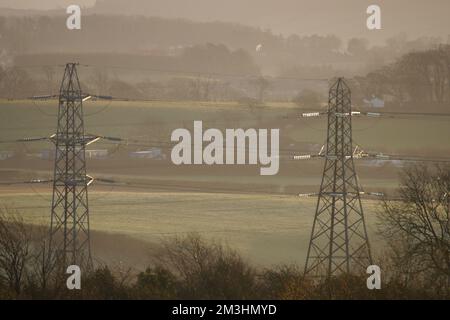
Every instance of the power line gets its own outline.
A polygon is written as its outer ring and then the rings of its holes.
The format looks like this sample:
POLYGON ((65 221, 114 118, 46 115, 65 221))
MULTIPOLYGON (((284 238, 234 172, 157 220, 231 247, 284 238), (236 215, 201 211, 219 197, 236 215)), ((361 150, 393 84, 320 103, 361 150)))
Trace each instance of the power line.
POLYGON ((28 184, 32 184, 49 183, 54 181, 51 179, 32 179, 32 180, 14 181, 7 182, 7 181, 0 182, 0 185, 15 185, 28 184))
MULTIPOLYGON (((85 135, 83 139, 89 139, 91 142, 103 139, 102 144, 109 144, 117 147, 122 146, 129 146, 143 148, 149 148, 156 147, 168 151, 179 142, 172 142, 157 140, 141 140, 97 135, 91 134, 93 135, 85 135)), ((353 155, 355 159, 387 161, 422 162, 433 162, 450 163, 450 159, 446 158, 437 158, 425 157, 417 155, 401 155, 377 153, 371 153, 361 152, 357 155, 353 155)), ((307 160, 328 157, 322 153, 314 154, 290 155, 295 152, 298 153, 297 149, 289 148, 281 148, 279 151, 279 159, 284 161, 301 160, 307 160), (287 152, 289 155, 282 155, 287 152)), ((55 135, 48 137, 33 137, 9 140, 0 141, 0 144, 5 144, 42 141, 54 141, 55 135)), ((242 147, 234 146, 233 149, 248 152, 257 152, 259 148, 242 147)), ((231 147, 226 145, 221 145, 221 149, 231 149, 231 147)), ((196 147, 195 143, 191 141, 191 149, 196 147)), ((203 148, 203 143, 202 146, 197 146, 199 148, 203 148)))
MULTIPOLYGON (((108 69, 118 69, 134 71, 159 73, 176 74, 186 75, 201 76, 212 77, 212 76, 228 78, 249 79, 262 77, 269 79, 291 80, 304 81, 308 81, 329 82, 329 78, 315 78, 309 77, 309 78, 286 76, 270 76, 259 74, 249 74, 231 73, 211 72, 204 71, 184 70, 176 70, 156 68, 127 66, 121 65, 106 65, 81 64, 78 66, 87 68, 108 69)), ((17 65, 13 67, 26 69, 27 68, 61 67, 65 67, 62 65, 17 65)))
MULTIPOLYGON (((124 146, 147 147, 160 147, 167 150, 171 148, 179 142, 173 141, 149 140, 143 140, 124 138, 91 134, 89 135, 85 135, 84 139, 94 140, 97 141, 101 139, 106 141, 101 142, 104 144, 120 145, 124 146)), ((29 142, 44 141, 55 141, 55 135, 47 137, 33 137, 9 140, 0 141, 0 144, 15 143, 29 142)), ((230 149, 232 148, 238 150, 252 152, 252 151, 257 152, 259 147, 253 148, 247 145, 247 143, 244 147, 234 146, 232 147, 225 144, 220 147, 222 149, 230 149)), ((283 148, 278 150, 281 153, 289 153, 294 152, 297 150, 290 148, 283 148)), ((196 146, 192 140, 191 144, 191 148, 196 146)), ((202 148, 203 144, 207 144, 207 142, 202 142, 202 146, 197 146, 202 148)), ((287 160, 291 160, 288 156, 287 160)))
MULTIPOLYGON (((379 112, 357 111, 352 111, 351 113, 339 115, 340 116, 364 116, 377 118, 379 117, 398 118, 398 116, 403 117, 423 117, 427 116, 434 117, 450 117, 450 113, 439 113, 417 112, 379 112)), ((301 113, 300 118, 311 118, 323 116, 326 116, 330 113, 327 111, 313 111, 309 112, 301 113)))
POLYGON ((266 76, 259 74, 243 74, 231 73, 209 72, 204 71, 182 70, 174 70, 154 68, 113 65, 102 65, 82 64, 81 67, 97 68, 101 69, 103 68, 118 69, 133 70, 160 73, 184 74, 188 74, 196 76, 205 76, 209 77, 214 76, 220 77, 237 78, 247 79, 252 78, 258 78, 262 77, 270 79, 290 80, 309 81, 329 82, 329 78, 304 78, 298 77, 276 76, 266 76))

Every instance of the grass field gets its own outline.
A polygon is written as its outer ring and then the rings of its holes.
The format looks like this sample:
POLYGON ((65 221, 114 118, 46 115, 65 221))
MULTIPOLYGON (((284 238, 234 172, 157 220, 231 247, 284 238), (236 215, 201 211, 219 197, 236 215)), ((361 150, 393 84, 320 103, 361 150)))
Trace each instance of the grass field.
MULTIPOLYGON (((169 142, 171 130, 185 126, 191 129, 193 120, 203 120, 206 126, 221 128, 233 128, 257 126, 263 128, 281 128, 280 140, 292 142, 304 142, 322 144, 326 137, 326 118, 318 118, 296 120, 295 116, 301 112, 293 103, 270 103, 263 107, 251 109, 246 106, 231 102, 214 103, 210 102, 106 102, 94 101, 85 103, 84 107, 86 132, 121 137, 151 137, 169 142)), ((400 119, 354 118, 353 129, 354 141, 367 150, 402 153, 407 152, 423 153, 430 152, 440 154, 449 152, 448 139, 450 135, 450 126, 447 118, 431 117, 409 118, 400 119)), ((30 101, 4 101, 0 102, 0 128, 1 140, 15 139, 27 136, 47 136, 55 132, 56 128, 57 101, 34 102, 30 101)), ((2 150, 12 145, 3 145, 2 150)))
MULTIPOLYGON (((256 263, 264 265, 304 261, 312 224, 316 199, 295 197, 298 192, 318 192, 323 161, 281 162, 279 175, 262 178, 254 166, 235 166, 225 168, 221 166, 174 166, 169 162, 130 159, 127 154, 113 153, 108 160, 88 160, 88 172, 96 177, 115 177, 127 180, 152 182, 154 187, 147 186, 137 190, 99 188, 94 184, 90 192, 91 230, 126 235, 151 243, 159 242, 161 238, 197 231, 207 237, 221 239, 256 263), (200 189, 193 193, 179 186, 200 189)), ((318 150, 325 140, 326 119, 297 119, 298 109, 291 103, 273 103, 255 110, 235 103, 179 102, 90 102, 85 104, 86 133, 137 139, 148 139, 169 142, 171 130, 181 127, 192 128, 193 120, 203 120, 204 127, 225 128, 280 128, 281 148, 290 148, 302 153, 315 152, 301 148, 314 146, 318 150)), ((436 117, 415 118, 401 119, 373 119, 355 118, 353 122, 353 139, 366 150, 407 155, 448 157, 450 130, 448 119, 436 117)), ((37 136, 48 136, 56 131, 57 101, 34 103, 30 101, 0 101, 0 141, 37 136)), ((12 190, 0 189, 0 204, 15 208, 23 215, 28 223, 47 225, 49 221, 51 197, 49 188, 40 188, 36 194, 29 185, 12 190)), ((51 177, 53 162, 49 160, 23 157, 0 162, 0 180, 10 181, 40 177, 51 177)), ((375 168, 358 161, 357 165, 360 181, 367 191, 394 190, 398 184, 398 168, 390 165, 375 168)), ((23 144, 1 143, 0 150, 11 150, 27 153, 53 146, 46 143, 29 143, 23 144)), ((363 200, 371 238, 374 239, 376 201, 363 200)), ((113 148, 100 142, 95 148, 113 148)), ((129 145, 126 152, 140 149, 129 145)))
MULTIPOLYGON (((237 249, 252 262, 261 265, 267 265, 296 262, 303 263, 311 230, 316 199, 301 199, 291 196, 182 193, 157 192, 153 193, 105 192, 91 192, 90 197, 90 221, 92 230, 126 235, 153 243, 157 243, 162 239, 191 232, 197 232, 208 238, 220 240, 237 249)), ((44 190, 37 193, 13 193, 0 195, 0 203, 20 211, 26 222, 44 225, 49 224, 50 200, 52 195, 44 190)), ((378 203, 374 201, 364 201, 369 232, 375 244, 375 214, 378 203)))

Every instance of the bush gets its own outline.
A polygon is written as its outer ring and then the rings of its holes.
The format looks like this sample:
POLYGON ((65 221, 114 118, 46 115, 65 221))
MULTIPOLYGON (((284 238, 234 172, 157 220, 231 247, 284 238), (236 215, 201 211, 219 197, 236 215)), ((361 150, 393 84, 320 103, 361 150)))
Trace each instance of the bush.
POLYGON ((261 298, 272 299, 306 299, 308 295, 308 290, 311 284, 305 278, 297 265, 282 265, 272 268, 264 270, 261 275, 259 285, 260 286, 259 291, 261 295, 261 298))
POLYGON ((129 287, 124 281, 126 277, 115 275, 113 273, 107 266, 103 266, 84 276, 82 284, 82 291, 75 290, 71 292, 74 296, 81 294, 81 297, 87 299, 100 299, 104 300, 119 299, 125 299, 130 298, 129 287))
POLYGON ((168 270, 162 267, 158 266, 154 268, 149 267, 145 271, 138 274, 136 283, 134 287, 136 293, 137 298, 144 299, 176 299, 178 292, 178 286, 179 284, 175 276, 168 270))
POLYGON ((256 282, 256 271, 244 261, 238 253, 217 243, 208 243, 197 234, 192 234, 182 238, 175 238, 169 241, 164 244, 164 252, 160 259, 161 263, 168 269, 174 272, 180 281, 179 298, 200 299, 249 299, 255 294, 256 282))

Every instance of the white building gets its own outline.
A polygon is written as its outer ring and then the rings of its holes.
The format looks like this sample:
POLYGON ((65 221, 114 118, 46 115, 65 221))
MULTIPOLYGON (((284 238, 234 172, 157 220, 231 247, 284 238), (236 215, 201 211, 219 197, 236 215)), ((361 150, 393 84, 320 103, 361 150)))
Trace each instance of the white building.
MULTIPOLYGON (((91 150, 85 150, 85 158, 88 159, 103 159, 107 157, 108 155, 108 150, 106 149, 93 149, 91 150)), ((55 149, 45 149, 40 151, 40 152, 36 154, 37 157, 44 160, 54 160, 55 158, 55 149)))
POLYGON ((85 157, 88 159, 103 159, 107 157, 108 155, 108 150, 106 149, 96 149, 94 150, 85 150, 85 157))
POLYGON ((13 157, 14 155, 14 151, 0 151, 0 160, 6 160, 13 157))
POLYGON ((155 148, 151 148, 148 150, 131 152, 129 155, 132 159, 133 158, 149 159, 160 160, 165 159, 165 154, 163 154, 161 149, 159 148, 157 148, 153 147, 155 148))

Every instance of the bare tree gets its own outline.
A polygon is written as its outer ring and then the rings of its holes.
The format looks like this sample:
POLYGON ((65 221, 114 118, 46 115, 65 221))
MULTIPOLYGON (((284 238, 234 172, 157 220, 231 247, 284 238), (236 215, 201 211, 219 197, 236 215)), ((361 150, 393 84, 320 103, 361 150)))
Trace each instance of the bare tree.
POLYGON ((395 69, 411 98, 410 100, 442 103, 446 101, 448 88, 450 81, 450 46, 440 46, 439 48, 420 52, 412 52, 405 55, 395 64, 395 69))
POLYGON ((30 257, 31 238, 30 233, 22 219, 16 213, 6 209, 2 209, 0 212, 0 279, 7 283, 10 289, 14 291, 18 295, 20 295, 23 285, 23 280, 26 270, 26 265, 30 257))
POLYGON ((255 86, 257 93, 257 98, 259 102, 263 102, 264 101, 264 97, 268 88, 270 87, 270 83, 267 79, 262 76, 259 77, 251 80, 250 83, 254 86, 255 86))
POLYGON ((45 66, 44 65, 43 70, 47 84, 47 93, 52 95, 54 93, 55 75, 55 68, 51 66, 45 66))
POLYGON ((187 298, 226 299, 242 299, 249 298, 253 292, 255 284, 255 271, 241 257, 237 252, 221 245, 220 243, 210 243, 194 233, 181 238, 177 237, 165 242, 163 246, 163 252, 159 258, 161 266, 175 274, 183 282, 182 296, 187 298))
POLYGON ((437 166, 430 168, 423 165, 406 168, 401 177, 400 201, 384 201, 383 209, 380 213, 380 231, 387 240, 390 246, 394 264, 404 275, 406 282, 415 281, 426 281, 429 288, 434 288, 439 292, 448 292, 450 285, 450 218, 449 214, 450 166, 437 166))
POLYGON ((49 233, 48 228, 39 228, 42 230, 35 230, 33 233, 33 241, 32 252, 28 261, 27 275, 27 282, 29 286, 34 285, 41 294, 45 294, 51 291, 55 294, 61 290, 61 285, 65 282, 61 279, 62 273, 60 272, 63 268, 63 260, 57 255, 55 250, 51 250, 48 239, 48 235, 49 233))
POLYGON ((218 84, 218 80, 215 79, 211 76, 202 77, 198 77, 190 80, 189 83, 191 95, 194 100, 199 100, 203 101, 214 100, 215 90, 218 84))

